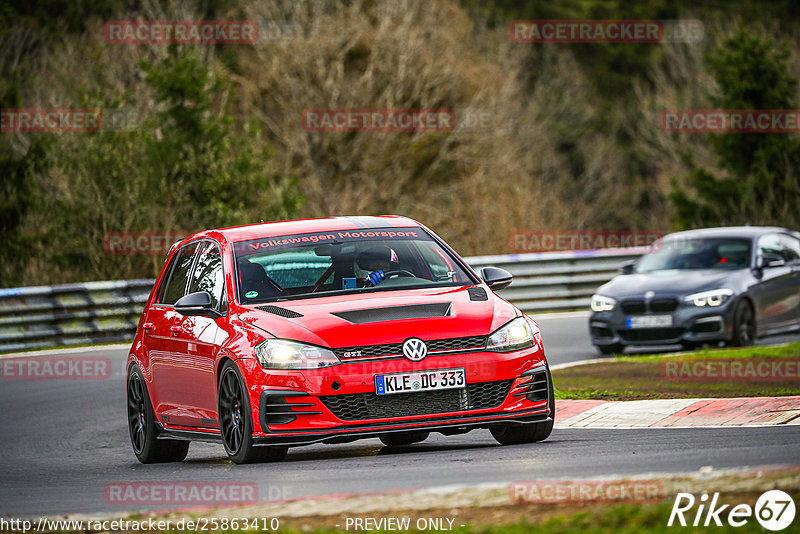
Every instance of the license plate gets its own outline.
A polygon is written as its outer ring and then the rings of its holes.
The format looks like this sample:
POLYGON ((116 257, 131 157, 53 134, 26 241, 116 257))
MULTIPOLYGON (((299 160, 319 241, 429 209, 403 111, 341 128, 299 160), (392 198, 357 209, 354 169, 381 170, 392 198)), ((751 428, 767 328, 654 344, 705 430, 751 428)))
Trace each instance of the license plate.
POLYGON ((375 390, 378 395, 405 393, 464 388, 466 384, 464 368, 456 368, 403 373, 397 373, 375 376, 375 390))
POLYGON ((667 328, 673 326, 673 319, 671 315, 655 315, 651 316, 633 316, 627 318, 627 326, 629 329, 644 328, 667 328))

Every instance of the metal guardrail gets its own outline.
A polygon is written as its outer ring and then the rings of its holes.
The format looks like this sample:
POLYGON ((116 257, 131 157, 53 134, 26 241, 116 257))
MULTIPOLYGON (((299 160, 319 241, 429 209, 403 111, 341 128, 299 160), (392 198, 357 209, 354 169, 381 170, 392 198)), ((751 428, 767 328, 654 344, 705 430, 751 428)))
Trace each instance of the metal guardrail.
POLYGON ((507 288, 496 293, 513 303, 524 312, 528 313, 582 309, 588 309, 591 296, 598 287, 616 275, 619 267, 624 263, 639 257, 650 249, 602 249, 581 251, 538 253, 513 255, 469 257, 465 259, 470 266, 477 271, 486 266, 496 266, 508 270, 514 277, 512 284, 507 288))
MULTIPOLYGON (((0 289, 0 353, 50 347, 128 341, 134 336, 140 315, 152 287, 154 280, 136 280, 0 289)), ((468 257, 464 259, 477 271, 486 266, 502 267, 514 275, 513 284, 497 293, 528 313, 588 308, 590 298, 596 288, 613 277, 622 263, 638 257, 645 250, 635 249, 611 249, 604 250, 468 257)))
POLYGON ((7 352, 49 347, 127 341, 133 338, 140 316, 153 284, 154 280, 131 280, 127 281, 93 282, 77 284, 0 289, 0 352, 7 352))

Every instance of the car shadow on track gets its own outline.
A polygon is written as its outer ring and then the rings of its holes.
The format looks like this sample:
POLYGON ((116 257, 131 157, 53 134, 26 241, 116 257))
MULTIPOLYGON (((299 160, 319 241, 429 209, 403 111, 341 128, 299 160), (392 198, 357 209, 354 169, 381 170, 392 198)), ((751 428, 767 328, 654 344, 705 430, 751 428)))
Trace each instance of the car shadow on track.
MULTIPOLYGON (((540 450, 549 449, 561 442, 578 441, 583 440, 572 436, 559 436, 560 430, 555 430, 554 435, 544 442, 511 446, 504 446, 489 440, 449 443, 446 439, 438 441, 399 446, 368 445, 364 444, 356 445, 337 444, 333 445, 315 445, 308 447, 291 448, 286 458, 277 464, 251 464, 250 467, 262 465, 278 465, 305 462, 316 462, 328 460, 341 460, 371 457, 389 457, 412 454, 444 453, 497 448, 502 446, 504 450, 513 451, 525 447, 533 447, 540 450)), ((199 451, 190 449, 189 457, 180 464, 189 467, 228 465, 239 468, 245 468, 249 466, 236 466, 225 457, 210 449, 199 451)), ((173 467, 177 464, 167 464, 173 467)))

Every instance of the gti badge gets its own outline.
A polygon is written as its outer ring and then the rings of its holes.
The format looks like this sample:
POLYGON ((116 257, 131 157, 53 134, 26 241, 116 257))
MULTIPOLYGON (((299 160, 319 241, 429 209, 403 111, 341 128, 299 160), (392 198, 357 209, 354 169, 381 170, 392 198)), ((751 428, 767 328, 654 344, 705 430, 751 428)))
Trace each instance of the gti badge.
POLYGON ((403 355, 408 359, 415 362, 423 360, 427 356, 428 349, 424 341, 418 338, 409 338, 404 342, 402 347, 403 355))

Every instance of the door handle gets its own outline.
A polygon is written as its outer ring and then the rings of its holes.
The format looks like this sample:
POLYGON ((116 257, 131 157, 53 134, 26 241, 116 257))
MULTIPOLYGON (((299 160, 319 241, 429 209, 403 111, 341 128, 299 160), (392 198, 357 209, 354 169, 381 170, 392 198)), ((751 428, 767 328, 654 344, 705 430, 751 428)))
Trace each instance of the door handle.
POLYGON ((182 327, 179 325, 175 325, 170 327, 170 331, 172 332, 172 335, 176 336, 180 333, 182 332, 182 327))
POLYGON ((154 323, 147 322, 142 325, 142 328, 148 333, 155 328, 155 327, 154 323))

